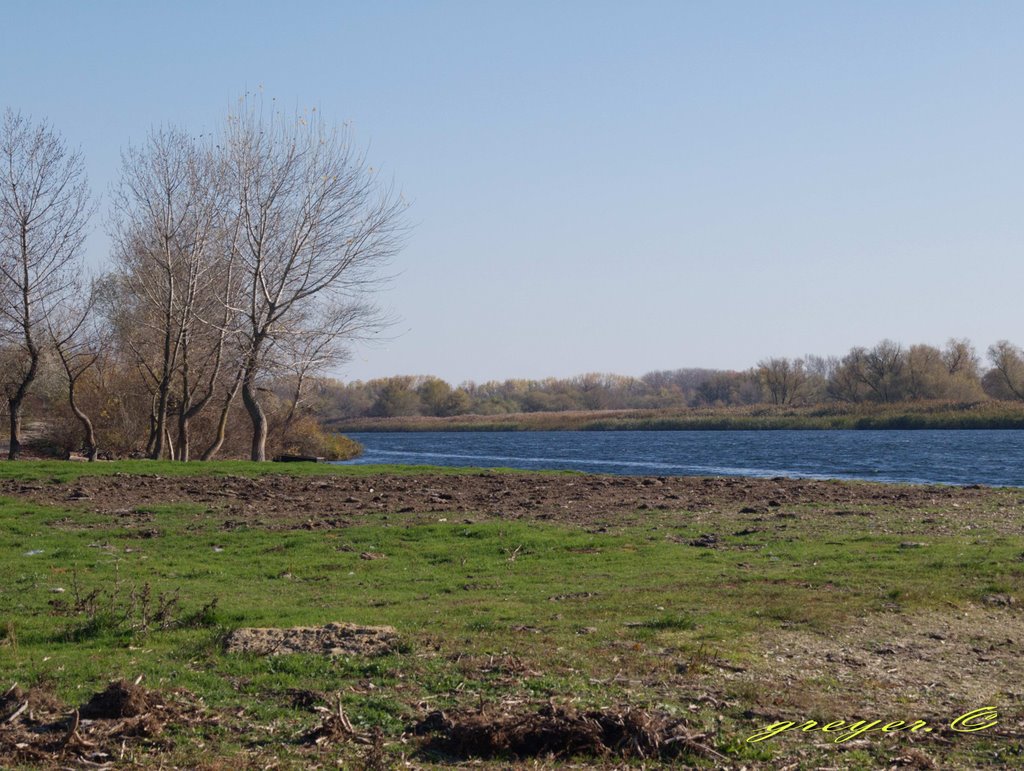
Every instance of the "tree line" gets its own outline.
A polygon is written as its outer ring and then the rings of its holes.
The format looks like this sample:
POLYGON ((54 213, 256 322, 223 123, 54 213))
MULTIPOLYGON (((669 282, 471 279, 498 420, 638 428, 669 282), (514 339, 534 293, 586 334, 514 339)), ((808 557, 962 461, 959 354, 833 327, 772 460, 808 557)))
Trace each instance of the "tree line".
POLYGON ((184 460, 227 453, 265 460, 268 450, 295 447, 338 453, 345 449, 318 428, 302 405, 309 381, 345 359, 349 342, 379 331, 388 321, 371 299, 387 277, 381 273, 403 242, 405 201, 368 163, 346 129, 329 124, 316 113, 289 115, 246 95, 215 133, 197 137, 178 127, 158 128, 123 150, 117 180, 110 191, 102 220, 113 245, 107 262, 89 271, 84 261, 84 243, 100 211, 88 184, 83 157, 52 126, 7 109, 0 132, 0 377, 9 418, 10 460, 20 457, 24 445, 26 410, 42 425, 42 441, 65 450, 81 448, 91 460, 104 453, 184 460))
POLYGON ((434 376, 400 376, 344 383, 323 378, 315 387, 316 411, 327 420, 374 417, 481 415, 588 410, 698 408, 767 404, 783 406, 808 406, 832 403, 895 403, 936 400, 969 404, 985 400, 1024 400, 1024 350, 1004 339, 988 347, 984 361, 968 339, 950 339, 942 348, 925 344, 906 346, 886 339, 871 347, 854 347, 844 356, 769 357, 743 372, 693 368, 650 372, 640 377, 592 373, 569 378, 515 379, 482 383, 467 382, 454 386, 434 376))

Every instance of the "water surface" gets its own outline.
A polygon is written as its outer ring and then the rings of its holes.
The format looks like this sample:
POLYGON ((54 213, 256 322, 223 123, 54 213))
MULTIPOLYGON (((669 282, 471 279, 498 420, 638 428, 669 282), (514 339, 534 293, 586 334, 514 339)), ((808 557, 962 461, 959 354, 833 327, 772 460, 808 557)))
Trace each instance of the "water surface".
POLYGON ((769 431, 410 432, 349 434, 366 448, 363 456, 347 464, 386 463, 456 466, 508 467, 533 470, 566 469, 598 473, 645 475, 691 475, 860 479, 897 482, 1024 486, 1024 430, 921 430, 909 431, 779 430, 769 431))

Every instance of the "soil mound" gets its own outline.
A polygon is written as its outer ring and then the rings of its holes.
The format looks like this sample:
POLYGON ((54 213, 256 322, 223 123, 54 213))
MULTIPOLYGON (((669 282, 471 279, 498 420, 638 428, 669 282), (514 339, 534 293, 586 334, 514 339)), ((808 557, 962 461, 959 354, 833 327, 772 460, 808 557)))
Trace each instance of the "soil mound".
POLYGON ((227 653, 252 653, 258 655, 281 655, 295 653, 311 653, 332 656, 347 656, 356 655, 369 656, 382 655, 394 651, 398 644, 398 635, 395 629, 389 626, 371 627, 345 623, 331 623, 321 627, 269 628, 243 628, 233 631, 227 638, 226 647, 227 653))
POLYGON ((147 690, 139 685, 120 680, 110 683, 105 690, 92 696, 88 702, 80 707, 79 714, 83 719, 116 719, 134 717, 148 713, 154 705, 151 696, 147 690))

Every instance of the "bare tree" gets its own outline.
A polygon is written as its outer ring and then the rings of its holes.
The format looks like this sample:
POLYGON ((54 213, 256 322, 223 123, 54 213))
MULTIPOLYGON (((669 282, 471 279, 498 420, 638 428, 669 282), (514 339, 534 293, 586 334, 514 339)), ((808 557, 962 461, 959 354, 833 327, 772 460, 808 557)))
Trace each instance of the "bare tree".
POLYGON ((950 375, 960 375, 975 380, 979 379, 980 360, 974 347, 967 338, 950 338, 942 352, 942 360, 950 375))
POLYGON ((840 360, 832 362, 824 371, 828 372, 826 391, 829 397, 837 401, 852 403, 859 403, 865 399, 864 390, 867 350, 859 346, 850 349, 848 354, 840 360))
POLYGON ((902 378, 906 362, 906 355, 901 345, 885 338, 866 353, 864 359, 863 382, 868 386, 879 401, 887 402, 898 401, 902 396, 902 378))
POLYGON ((328 328, 323 330, 310 330, 308 334, 292 338, 287 363, 289 374, 288 380, 290 393, 288 410, 282 423, 281 434, 287 436, 302 402, 304 388, 309 378, 321 372, 331 365, 340 363, 348 357, 347 352, 339 346, 338 335, 328 328))
POLYGON ((757 367, 757 373, 761 383, 765 389, 773 404, 778 405, 792 404, 797 398, 806 379, 804 364, 802 359, 791 360, 787 358, 778 358, 774 357, 758 362, 757 367))
POLYGON ((62 137, 44 122, 36 123, 7 109, 0 134, 0 331, 17 352, 15 367, 3 374, 10 418, 10 459, 18 459, 22 446, 22 407, 39 370, 45 335, 46 313, 64 303, 73 288, 89 220, 93 211, 81 154, 68 149, 62 137))
POLYGON ((210 460, 219 452, 226 438, 227 427, 231 409, 239 390, 244 371, 240 365, 234 368, 234 377, 222 392, 222 400, 220 404, 220 410, 214 438, 201 455, 201 460, 210 460))
POLYGON ((855 347, 833 368, 828 381, 828 395, 837 400, 855 403, 867 399, 884 402, 898 401, 903 396, 904 374, 906 355, 901 346, 889 340, 883 340, 870 349, 855 347))
POLYGON ((1017 346, 1005 340, 1000 340, 988 348, 987 354, 993 368, 985 378, 994 394, 998 398, 1024 400, 1024 352, 1017 346))
POLYGON ((97 362, 103 354, 102 336, 94 323, 95 292, 78 282, 79 291, 62 306, 51 310, 46 316, 46 323, 49 340, 62 366, 67 382, 69 407, 82 426, 84 438, 84 447, 88 461, 95 462, 98 454, 98 443, 93 421, 78 402, 77 389, 82 378, 97 362))
MULTIPOLYGON (((177 459, 188 462, 190 455, 189 422, 200 414, 213 399, 222 384, 222 374, 226 371, 239 372, 241 368, 238 360, 236 315, 233 309, 238 299, 238 273, 236 266, 238 229, 236 218, 226 227, 221 223, 222 248, 207 274, 208 280, 199 287, 190 309, 199 323, 189 324, 182 339, 178 412, 177 459)), ((221 422, 218 426, 217 450, 223 441, 227 412, 238 388, 240 378, 237 373, 229 390, 221 422)))
POLYGON ((905 397, 912 400, 941 398, 945 396, 949 375, 943 362, 941 352, 933 346, 924 344, 915 344, 908 348, 905 355, 904 387, 905 397))
MULTIPOLYGON (((129 319, 120 325, 128 343, 154 394, 154 412, 147 450, 151 458, 161 458, 166 448, 172 457, 188 458, 188 422, 210 400, 219 371, 224 342, 226 319, 209 346, 200 346, 202 314, 211 312, 210 294, 224 287, 224 262, 234 255, 221 252, 219 190, 211 152, 179 129, 154 130, 143 147, 131 147, 122 154, 122 173, 113 195, 112 233, 116 246, 114 257, 125 301, 115 311, 129 319), (170 407, 173 398, 179 411, 179 435, 176 449, 168 440, 170 407), (197 348, 204 348, 202 358, 216 363, 196 373, 197 348), (200 397, 195 389, 200 382, 210 384, 200 397), (181 391, 174 397, 174 379, 180 378, 181 391)), ((226 285, 231 286, 230 267, 226 285)))
POLYGON ((381 269, 400 247, 404 230, 401 218, 407 204, 387 186, 380 183, 363 155, 354 149, 347 132, 327 126, 316 113, 290 118, 274 111, 267 115, 260 104, 243 98, 238 113, 229 119, 223 143, 226 154, 227 179, 241 220, 240 263, 245 300, 239 309, 243 320, 244 355, 241 394, 253 428, 251 459, 261 461, 266 458, 267 418, 259 396, 262 381, 273 361, 273 348, 287 336, 297 334, 324 313, 335 315, 331 308, 362 308, 359 329, 366 330, 382 323, 373 306, 359 301, 382 282, 381 269))

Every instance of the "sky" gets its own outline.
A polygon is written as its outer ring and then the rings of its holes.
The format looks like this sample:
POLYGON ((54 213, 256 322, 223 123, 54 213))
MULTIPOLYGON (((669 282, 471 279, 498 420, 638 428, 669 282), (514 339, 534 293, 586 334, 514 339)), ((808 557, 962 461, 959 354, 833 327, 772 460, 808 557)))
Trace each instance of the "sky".
POLYGON ((101 267, 110 249, 102 215, 126 145, 142 142, 151 128, 171 124, 199 133, 217 129, 242 94, 259 90, 290 110, 316 109, 329 121, 350 124, 356 141, 410 202, 408 242, 389 270, 394 276, 377 300, 399 320, 379 341, 360 345, 338 375, 347 381, 400 374, 433 374, 454 382, 700 367, 744 370, 766 356, 834 355, 887 338, 908 344, 968 336, 981 351, 1000 338, 1024 344, 1024 89, 1024 4, 1017 2, 706 2, 498 1, 430 2, 58 2, 7 3, 0 32, 0 105, 49 122, 83 153, 101 208, 87 246, 90 265, 101 267))

